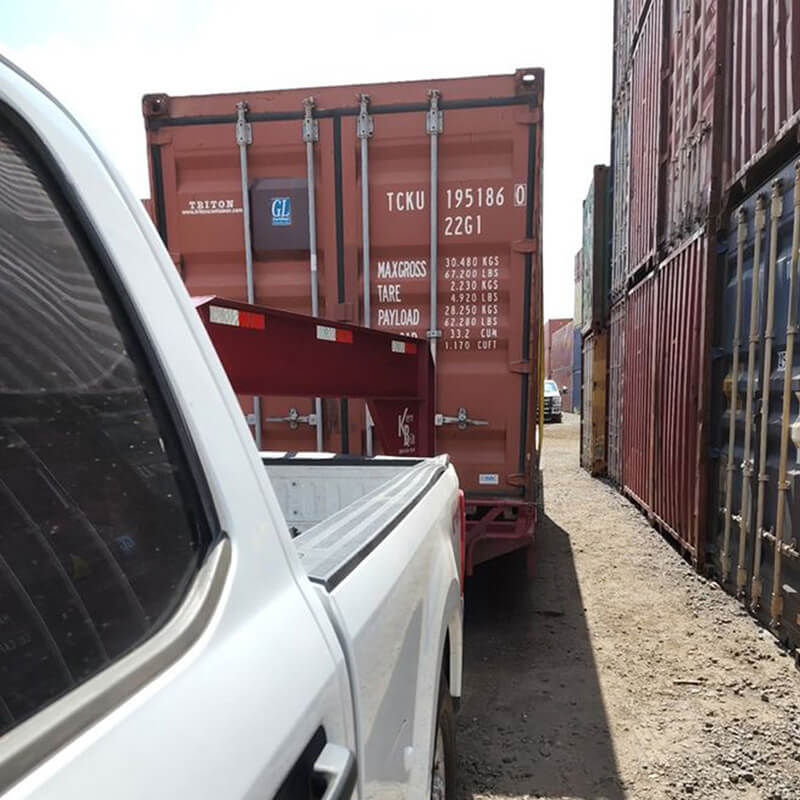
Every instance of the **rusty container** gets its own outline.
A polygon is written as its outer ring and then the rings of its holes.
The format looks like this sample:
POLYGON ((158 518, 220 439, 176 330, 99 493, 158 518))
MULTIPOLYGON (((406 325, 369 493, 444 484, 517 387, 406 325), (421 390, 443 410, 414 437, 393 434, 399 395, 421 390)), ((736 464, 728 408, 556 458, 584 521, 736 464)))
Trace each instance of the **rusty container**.
POLYGON ((622 435, 624 408, 624 384, 625 376, 624 367, 626 307, 624 299, 611 307, 609 330, 607 435, 608 441, 608 477, 619 486, 623 484, 623 458, 622 435))
POLYGON ((583 296, 582 311, 582 331, 585 335, 592 331, 606 327, 610 276, 609 246, 610 240, 610 229, 608 167, 604 165, 594 165, 591 183, 586 197, 583 203, 582 246, 582 292, 583 296))
POLYGON ((627 269, 630 277, 654 267, 657 255, 660 203, 662 190, 661 169, 663 112, 664 104, 662 75, 664 48, 664 0, 653 0, 644 6, 644 17, 639 27, 633 52, 631 70, 629 202, 627 269))
POLYGON ((727 0, 727 59, 725 63, 727 106, 723 172, 726 186, 735 200, 747 194, 786 160, 790 158, 797 141, 797 127, 800 120, 800 4, 786 0, 765 0, 759 3, 748 0, 727 0))
POLYGON ((554 336, 560 329, 570 324, 572 320, 568 318, 553 318, 546 321, 544 327, 544 378, 551 378, 552 364, 552 349, 554 336))
POLYGON ((725 27, 724 0, 699 0, 682 5, 669 4, 672 10, 667 29, 666 55, 667 77, 665 84, 666 103, 664 113, 664 203, 660 221, 660 238, 662 249, 674 247, 705 226, 718 213, 721 194, 721 156, 724 133, 724 73, 722 66, 724 58, 725 27))
POLYGON ((654 388, 652 466, 652 516, 658 526, 673 537, 696 565, 702 564, 704 523, 707 483, 707 448, 704 444, 708 398, 707 376, 710 334, 707 312, 707 284, 709 276, 709 260, 713 255, 708 236, 701 232, 660 264, 657 276, 657 299, 654 309, 654 388))
MULTIPOLYGON (((414 335, 431 345, 437 372, 436 450, 450 454, 469 497, 535 501, 539 461, 535 436, 542 382, 541 181, 543 71, 526 68, 505 76, 179 97, 151 93, 143 98, 154 222, 191 293, 253 301, 267 306, 414 335)), ((266 397, 251 421, 264 449, 370 453, 372 440, 363 402, 301 397, 286 400, 266 397)), ((242 397, 243 410, 252 413, 255 403, 242 397)))
POLYGON ((631 290, 626 300, 626 309, 623 390, 622 446, 623 478, 623 492, 646 512, 650 510, 652 499, 653 461, 653 422, 652 415, 654 399, 654 318, 656 303, 656 277, 652 274, 631 290))
POLYGON ((582 437, 581 450, 581 464, 592 476, 601 476, 605 474, 607 466, 607 453, 606 430, 608 331, 600 329, 585 337, 583 341, 583 353, 582 372, 583 386, 581 432, 582 437))
POLYGON ((797 244, 800 239, 800 152, 771 179, 753 190, 733 212, 723 234, 718 260, 715 298, 718 311, 714 333, 714 359, 711 372, 711 452, 716 455, 712 465, 706 561, 726 590, 740 597, 764 624, 770 624, 781 640, 795 648, 800 647, 800 472, 797 467, 800 450, 800 344, 797 340, 798 284, 797 244))
POLYGON ((582 287, 583 275, 583 270, 582 257, 583 253, 582 248, 576 254, 574 258, 574 304, 573 323, 578 331, 582 331, 582 319, 583 297, 582 287))
POLYGON ((555 381, 562 395, 562 408, 565 412, 571 410, 573 358, 574 325, 571 319, 567 324, 559 328, 552 336, 550 359, 550 371, 547 376, 555 381))

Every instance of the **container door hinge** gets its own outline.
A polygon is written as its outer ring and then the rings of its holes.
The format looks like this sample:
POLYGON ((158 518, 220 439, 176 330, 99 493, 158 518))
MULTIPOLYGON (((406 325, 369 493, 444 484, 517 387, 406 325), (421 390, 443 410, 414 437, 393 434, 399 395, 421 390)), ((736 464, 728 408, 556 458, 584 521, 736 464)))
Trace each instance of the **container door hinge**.
POLYGON ((439 108, 440 90, 430 90, 428 94, 430 102, 430 108, 426 115, 426 132, 430 135, 440 135, 443 131, 443 113, 439 108))
POLYGON ((514 373, 529 375, 531 372, 531 360, 521 360, 512 362, 510 366, 510 371, 514 373))
POLYGON ((319 138, 319 124, 317 120, 313 118, 313 111, 315 102, 313 97, 309 97, 304 100, 304 117, 302 129, 302 137, 304 142, 309 143, 317 142, 319 138))
POLYGON ((470 426, 488 426, 488 420, 473 419, 469 417, 468 410, 464 407, 459 408, 456 416, 449 416, 438 413, 435 416, 435 426, 441 426, 451 424, 456 424, 459 430, 464 430, 470 426))
POLYGON ((523 488, 527 486, 528 476, 523 473, 513 473, 507 475, 506 480, 509 485, 523 488))
POLYGON ((296 408, 291 407, 286 416, 280 417, 267 417, 266 422, 284 422, 288 423, 290 429, 295 430, 302 424, 307 424, 311 426, 316 426, 317 422, 316 414, 311 413, 307 415, 301 415, 296 408))
POLYGON ((357 138, 362 139, 372 138, 374 132, 374 122, 373 118, 369 113, 369 95, 365 94, 360 94, 360 106, 359 115, 357 121, 357 138))
POLYGON ((241 101, 236 104, 237 113, 236 132, 236 142, 238 146, 245 145, 251 145, 253 140, 252 135, 252 124, 247 121, 248 105, 245 101, 241 101))
POLYGON ((536 243, 534 239, 526 239, 515 240, 512 244, 512 251, 519 253, 534 253, 536 250, 536 243))

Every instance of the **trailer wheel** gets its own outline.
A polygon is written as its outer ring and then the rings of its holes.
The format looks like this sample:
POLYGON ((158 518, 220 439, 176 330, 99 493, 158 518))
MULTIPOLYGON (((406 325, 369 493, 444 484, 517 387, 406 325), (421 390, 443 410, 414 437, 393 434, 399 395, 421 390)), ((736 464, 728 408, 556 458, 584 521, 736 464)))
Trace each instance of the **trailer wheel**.
POLYGON ((440 682, 432 766, 431 771, 431 785, 430 796, 431 800, 455 800, 456 794, 456 767, 455 722, 453 704, 446 677, 442 674, 440 682))

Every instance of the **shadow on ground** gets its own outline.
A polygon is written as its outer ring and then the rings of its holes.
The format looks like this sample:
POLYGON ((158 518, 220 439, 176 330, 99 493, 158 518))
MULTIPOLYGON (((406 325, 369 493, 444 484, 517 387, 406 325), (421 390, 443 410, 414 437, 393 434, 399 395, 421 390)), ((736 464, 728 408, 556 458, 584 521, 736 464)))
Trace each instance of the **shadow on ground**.
POLYGON ((545 517, 538 532, 536 577, 527 580, 522 561, 514 554, 480 566, 466 586, 464 694, 458 729, 460 793, 461 798, 487 797, 602 798, 613 800, 624 797, 598 678, 569 539, 565 531, 545 517))

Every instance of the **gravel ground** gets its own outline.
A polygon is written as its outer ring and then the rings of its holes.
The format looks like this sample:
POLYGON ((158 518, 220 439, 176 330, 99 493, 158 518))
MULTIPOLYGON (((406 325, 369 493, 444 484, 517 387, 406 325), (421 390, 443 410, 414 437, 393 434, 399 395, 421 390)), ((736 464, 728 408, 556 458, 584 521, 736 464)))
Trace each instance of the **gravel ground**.
POLYGON ((458 733, 461 798, 720 798, 800 799, 800 672, 767 632, 759 628, 733 598, 695 574, 667 542, 615 491, 578 468, 578 418, 566 414, 564 424, 547 426, 543 458, 546 518, 539 529, 537 575, 529 582, 513 556, 483 565, 466 585, 465 686, 458 733))

